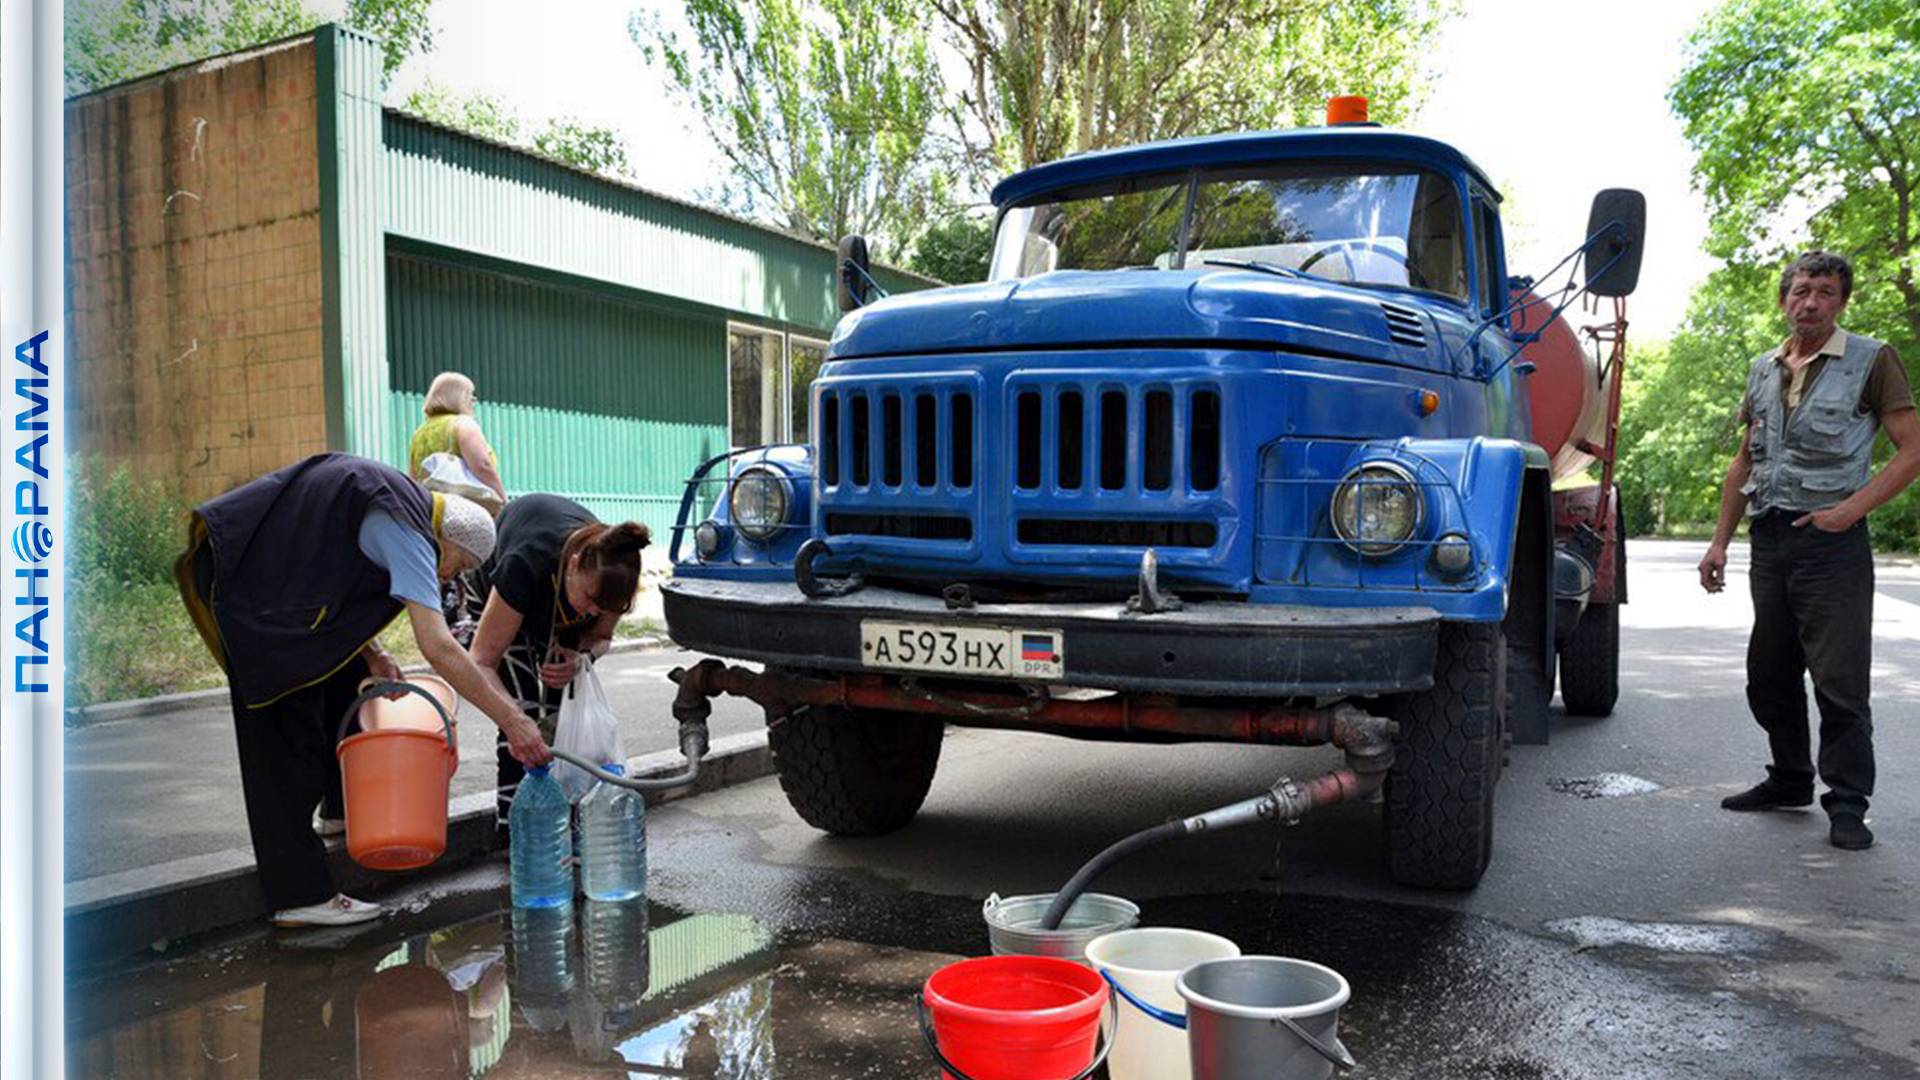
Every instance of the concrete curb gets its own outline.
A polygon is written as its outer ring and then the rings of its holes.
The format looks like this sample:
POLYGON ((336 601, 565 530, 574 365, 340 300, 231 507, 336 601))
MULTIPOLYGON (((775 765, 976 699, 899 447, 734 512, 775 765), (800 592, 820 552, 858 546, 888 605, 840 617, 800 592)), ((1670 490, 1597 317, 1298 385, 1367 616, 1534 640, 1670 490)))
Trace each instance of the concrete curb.
MULTIPOLYGON (((268 913, 257 881, 252 850, 242 847, 67 883, 65 890, 66 957, 70 970, 150 949, 159 951, 175 940, 237 925, 263 922, 268 913)), ((328 840, 328 862, 338 888, 349 893, 383 894, 391 883, 436 875, 495 852, 494 792, 485 790, 450 801, 447 851, 432 866, 409 872, 385 873, 367 870, 350 860, 341 837, 328 840)), ((764 729, 716 739, 695 782, 688 787, 649 795, 650 805, 686 798, 772 775, 772 761, 764 729)), ((662 751, 628 759, 628 774, 644 778, 671 775, 685 766, 677 751, 662 751)))
MULTIPOLYGON (((162 715, 199 708, 223 705, 229 698, 228 688, 223 687, 136 699, 100 703, 66 710, 63 727, 70 729, 91 726, 97 724, 162 715)), ((673 647, 671 640, 663 634, 651 634, 641 637, 615 640, 609 648, 609 654, 657 650, 673 647)), ((415 664, 403 669, 409 673, 430 671, 428 666, 415 664)))

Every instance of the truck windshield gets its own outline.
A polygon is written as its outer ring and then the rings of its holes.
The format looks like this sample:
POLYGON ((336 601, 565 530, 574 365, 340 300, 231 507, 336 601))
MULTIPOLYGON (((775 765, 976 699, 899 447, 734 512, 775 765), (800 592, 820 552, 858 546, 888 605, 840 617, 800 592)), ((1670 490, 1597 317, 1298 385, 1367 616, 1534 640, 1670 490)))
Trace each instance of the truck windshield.
POLYGON ((1467 295, 1465 248, 1460 204, 1453 184, 1439 174, 1412 168, 1372 168, 1359 173, 1350 165, 1286 164, 1128 181, 1010 208, 1002 217, 992 256, 990 280, 1015 280, 1057 270, 1166 269, 1201 265, 1210 260, 1278 266, 1338 282, 1422 289, 1462 299, 1467 295))

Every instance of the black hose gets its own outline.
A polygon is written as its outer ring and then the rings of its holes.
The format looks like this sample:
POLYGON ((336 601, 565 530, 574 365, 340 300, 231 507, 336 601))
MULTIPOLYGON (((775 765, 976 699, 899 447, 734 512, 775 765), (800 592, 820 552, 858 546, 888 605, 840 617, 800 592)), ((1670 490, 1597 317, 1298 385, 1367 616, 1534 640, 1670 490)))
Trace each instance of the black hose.
POLYGON ((1053 899, 1041 920, 1040 929, 1056 930, 1075 900, 1084 892, 1093 879, 1103 872, 1113 863, 1141 849, 1185 835, 1187 831, 1185 820, 1174 820, 1136 833, 1114 843, 1083 865, 1053 899))

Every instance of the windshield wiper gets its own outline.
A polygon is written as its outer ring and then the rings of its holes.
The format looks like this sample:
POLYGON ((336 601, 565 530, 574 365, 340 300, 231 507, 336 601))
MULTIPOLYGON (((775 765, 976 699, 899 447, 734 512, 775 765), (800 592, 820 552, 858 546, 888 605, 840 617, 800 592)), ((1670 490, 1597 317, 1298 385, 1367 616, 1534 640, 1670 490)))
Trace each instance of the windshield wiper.
POLYGON ((1258 271, 1284 277, 1321 281, 1329 280, 1302 270, 1257 260, 1245 260, 1208 258, 1201 260, 1203 264, 1258 271))

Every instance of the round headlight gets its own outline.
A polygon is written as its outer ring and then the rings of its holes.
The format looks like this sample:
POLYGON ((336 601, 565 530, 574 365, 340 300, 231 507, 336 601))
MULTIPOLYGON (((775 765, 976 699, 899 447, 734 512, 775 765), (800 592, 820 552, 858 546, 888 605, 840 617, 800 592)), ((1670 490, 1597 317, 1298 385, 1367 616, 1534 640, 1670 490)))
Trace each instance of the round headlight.
POLYGON ((701 521, 695 530, 694 539, 696 554, 703 560, 710 560, 715 557, 720 547, 721 537, 719 526, 712 520, 701 521))
POLYGON ((792 500, 788 482, 778 471, 762 466, 754 466, 746 469, 734 478, 729 499, 729 506, 734 527, 746 538, 763 543, 786 523, 792 500))
POLYGON ((1333 496, 1331 514, 1334 531, 1351 549, 1363 555, 1378 556, 1390 554, 1400 549, 1418 530, 1424 511, 1424 502, 1418 484, 1405 468, 1393 462, 1375 461, 1361 465, 1340 482, 1333 496))

